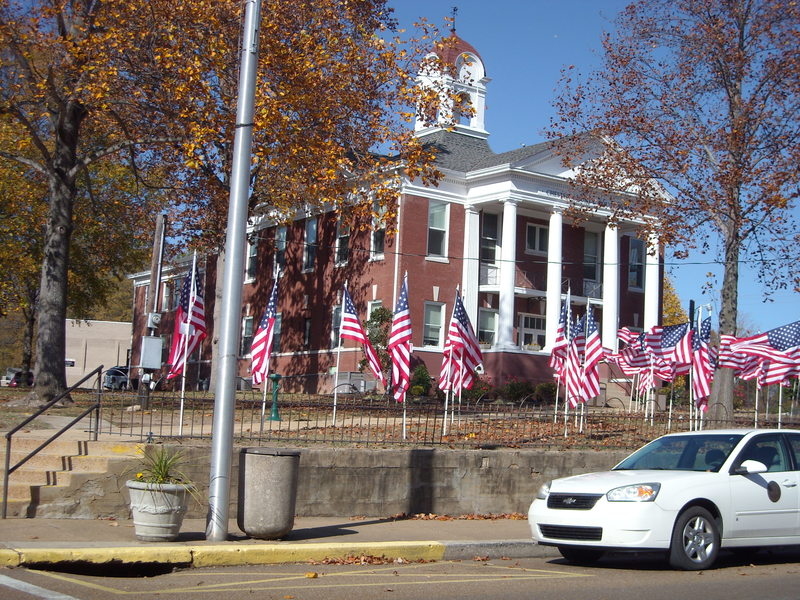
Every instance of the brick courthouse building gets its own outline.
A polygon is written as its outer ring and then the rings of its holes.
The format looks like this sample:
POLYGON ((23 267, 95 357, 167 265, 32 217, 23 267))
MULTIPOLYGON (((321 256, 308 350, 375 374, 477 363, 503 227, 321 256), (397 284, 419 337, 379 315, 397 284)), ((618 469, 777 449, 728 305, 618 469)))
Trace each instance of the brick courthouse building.
MULTIPOLYGON (((456 64, 457 79, 433 73, 419 77, 422 84, 440 77, 455 93, 468 95, 475 112, 453 127, 416 125, 416 133, 437 150, 437 165, 444 175, 437 187, 427 187, 416 181, 404 180, 400 193, 396 236, 385 236, 383 229, 342 227, 335 213, 301 214, 288 226, 277 226, 264 218, 251 222, 243 290, 240 377, 246 382, 249 376, 249 345, 263 312, 279 265, 283 273, 279 286, 279 324, 271 367, 283 376, 282 389, 327 392, 333 388, 342 287, 346 280, 362 322, 378 305, 393 310, 404 273, 408 273, 409 301, 413 331, 413 362, 424 362, 432 376, 437 376, 457 285, 462 291, 464 303, 483 348, 485 374, 498 386, 511 377, 537 382, 553 380, 548 364, 549 350, 555 339, 561 306, 569 289, 573 314, 583 314, 588 304, 594 310, 605 348, 616 348, 616 330, 624 325, 638 331, 659 323, 663 276, 657 254, 648 254, 644 242, 636 237, 636 223, 608 226, 606 213, 599 209, 582 227, 574 227, 561 216, 569 202, 571 169, 565 168, 548 141, 498 154, 490 149, 484 117, 488 79, 480 54, 469 44, 459 39, 443 58, 456 64)), ((189 387, 209 377, 216 273, 214 257, 199 260, 210 335, 188 366, 189 387)), ((184 263, 165 274, 160 292, 164 317, 156 334, 163 336, 163 361, 168 356, 174 311, 181 283, 191 265, 184 263)), ((145 305, 150 273, 132 275, 135 285, 132 366, 140 365, 141 336, 147 335, 145 305)), ((356 378, 374 382, 370 373, 358 373, 362 347, 346 340, 341 350, 340 381, 356 378)))

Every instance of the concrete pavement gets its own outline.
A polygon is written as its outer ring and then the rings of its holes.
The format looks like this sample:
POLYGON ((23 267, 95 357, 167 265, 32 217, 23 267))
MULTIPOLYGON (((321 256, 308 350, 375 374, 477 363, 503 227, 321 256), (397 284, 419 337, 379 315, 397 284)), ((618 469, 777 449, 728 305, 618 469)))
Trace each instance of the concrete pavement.
POLYGON ((135 537, 132 521, 32 518, 0 519, 0 567, 45 567, 66 563, 84 563, 118 565, 157 563, 186 567, 198 567, 348 560, 352 557, 384 557, 389 560, 425 561, 507 557, 513 558, 557 556, 555 549, 536 545, 531 539, 527 521, 512 519, 475 519, 433 520, 378 518, 303 517, 295 519, 294 528, 285 539, 274 541, 254 539, 241 532, 234 520, 230 524, 228 541, 212 542, 205 540, 205 520, 185 519, 178 539, 173 542, 140 542, 135 537))

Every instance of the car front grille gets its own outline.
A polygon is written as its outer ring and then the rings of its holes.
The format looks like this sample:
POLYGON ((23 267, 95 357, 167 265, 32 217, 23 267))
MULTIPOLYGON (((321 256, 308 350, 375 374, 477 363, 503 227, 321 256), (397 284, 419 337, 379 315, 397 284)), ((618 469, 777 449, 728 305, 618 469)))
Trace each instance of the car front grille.
POLYGON ((544 537, 554 539, 581 541, 601 541, 603 531, 601 527, 589 527, 573 526, 551 525, 539 524, 539 530, 544 537))
POLYGON ((547 507, 551 509, 561 509, 588 510, 594 507, 597 502, 602 496, 602 494, 579 494, 549 493, 547 501, 547 507))

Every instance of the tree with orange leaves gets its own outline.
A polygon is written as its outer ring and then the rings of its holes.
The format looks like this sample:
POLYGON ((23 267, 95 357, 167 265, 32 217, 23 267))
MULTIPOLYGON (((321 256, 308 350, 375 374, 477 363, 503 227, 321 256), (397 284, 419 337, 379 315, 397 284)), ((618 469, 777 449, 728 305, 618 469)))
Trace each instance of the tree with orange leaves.
MULTIPOLYGON (((185 2, 108 0, 100 3, 88 0, 23 1, 5 0, 0 4, 0 111, 36 151, 30 156, 5 151, 0 156, 23 164, 47 185, 48 209, 41 274, 36 376, 38 395, 46 400, 64 387, 64 341, 70 243, 81 175, 93 164, 113 157, 140 177, 143 184, 166 187, 184 228, 174 233, 197 237, 202 233, 212 247, 217 244, 226 209, 238 56, 235 40, 240 39, 240 4, 224 0, 196 0, 185 2), (149 171, 165 166, 172 179, 149 180, 149 171)), ((390 216, 398 164, 410 175, 433 181, 438 175, 432 165, 433 156, 418 143, 402 122, 411 119, 417 100, 413 77, 423 48, 393 38, 396 25, 385 0, 264 0, 260 36, 262 49, 255 123, 252 202, 284 217, 298 207, 334 205, 368 212, 376 199, 390 216)), ((422 44, 429 44, 428 31, 423 29, 422 44)))
MULTIPOLYGON (((650 231, 661 243, 675 245, 678 257, 694 246, 708 251, 710 239, 719 239, 724 273, 720 294, 719 332, 736 335, 739 270, 740 262, 749 258, 756 260, 766 295, 775 288, 800 288, 796 207, 800 186, 800 121, 797 117, 800 106, 800 3, 777 0, 662 0, 633 2, 618 16, 616 32, 603 37, 603 67, 588 77, 575 76, 569 67, 565 72, 564 87, 556 102, 560 116, 552 136, 568 140, 560 145, 566 163, 581 157, 594 157, 576 176, 576 196, 591 199, 590 190, 607 190, 615 200, 608 202, 615 219, 647 215, 650 231)), ((723 420, 732 419, 733 371, 720 368, 715 375, 710 416, 723 420)))

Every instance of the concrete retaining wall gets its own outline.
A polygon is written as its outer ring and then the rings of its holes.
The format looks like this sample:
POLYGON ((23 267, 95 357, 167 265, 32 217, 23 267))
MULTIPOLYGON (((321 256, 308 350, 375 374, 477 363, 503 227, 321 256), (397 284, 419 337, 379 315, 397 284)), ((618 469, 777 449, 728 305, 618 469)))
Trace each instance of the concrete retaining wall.
MULTIPOLYGON (((612 451, 553 451, 504 449, 496 450, 456 450, 433 448, 396 449, 302 448, 301 452, 296 514, 300 516, 386 516, 401 513, 431 513, 455 515, 474 513, 526 513, 531 500, 543 482, 559 477, 607 469, 626 456, 628 452, 612 451)), ((187 472, 197 482, 207 482, 209 474, 209 448, 183 448, 190 466, 187 472)), ((239 450, 233 456, 230 517, 236 516, 239 450)), ((189 517, 205 518, 207 506, 193 503, 189 517)), ((120 499, 119 514, 125 515, 127 508, 127 490, 120 499)), ((201 486, 200 499, 207 502, 207 490, 201 486)))

